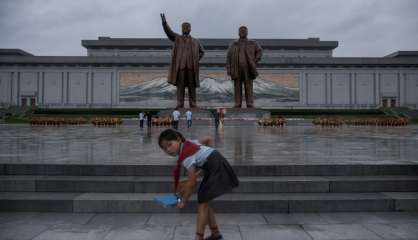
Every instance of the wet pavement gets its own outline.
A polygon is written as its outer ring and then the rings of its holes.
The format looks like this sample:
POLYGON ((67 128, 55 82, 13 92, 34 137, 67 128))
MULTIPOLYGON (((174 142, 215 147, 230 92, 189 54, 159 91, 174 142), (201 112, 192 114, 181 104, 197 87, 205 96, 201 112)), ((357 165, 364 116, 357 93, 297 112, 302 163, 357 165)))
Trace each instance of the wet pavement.
MULTIPOLYGON (((376 212, 370 213, 361 212, 357 213, 314 213, 292 214, 217 214, 217 221, 225 240, 264 240, 279 239, 318 240, 327 239, 331 240, 354 239, 418 239, 418 213, 398 213, 376 212)), ((0 240, 77 240, 81 239, 90 240, 166 240, 194 239, 196 214, 88 214, 66 213, 41 213, 31 212, 27 213, 11 212, 0 213, 0 240)), ((206 236, 210 234, 207 230, 206 236)))
MULTIPOLYGON (((412 125, 404 127, 376 127, 372 126, 328 128, 309 126, 287 126, 282 128, 260 127, 253 122, 234 123, 217 130, 212 124, 207 125, 197 124, 187 129, 183 120, 180 125, 180 131, 188 138, 196 139, 202 136, 209 136, 214 139, 215 147, 234 165, 299 164, 418 164, 418 125, 412 125)), ((158 134, 166 128, 158 127, 140 129, 135 125, 123 125, 116 127, 101 128, 90 125, 80 126, 34 126, 15 124, 0 124, 0 163, 76 164, 98 164, 137 165, 144 164, 157 165, 174 164, 174 159, 164 154, 158 147, 158 134)))

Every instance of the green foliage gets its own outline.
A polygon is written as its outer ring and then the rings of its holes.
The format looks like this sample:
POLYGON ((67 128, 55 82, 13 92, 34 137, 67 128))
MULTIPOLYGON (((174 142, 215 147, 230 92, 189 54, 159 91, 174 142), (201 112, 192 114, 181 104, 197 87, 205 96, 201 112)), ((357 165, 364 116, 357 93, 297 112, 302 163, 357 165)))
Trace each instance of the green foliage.
POLYGON ((384 116, 385 114, 384 112, 378 109, 364 110, 358 110, 336 109, 272 109, 268 111, 270 111, 272 116, 298 116, 303 117, 310 118, 313 116, 372 116, 370 115, 377 116, 384 116))
POLYGON ((85 118, 90 118, 94 116, 114 116, 126 118, 132 117, 136 117, 141 111, 150 111, 154 114, 158 113, 159 109, 155 109, 151 110, 147 109, 121 109, 99 108, 81 108, 49 109, 45 109, 40 108, 35 111, 34 114, 39 115, 69 116, 79 115, 87 117, 85 118))
POLYGON ((411 118, 410 121, 411 124, 418 124, 418 118, 411 118))
POLYGON ((11 116, 9 116, 5 117, 4 121, 7 123, 28 123, 30 122, 31 114, 32 114, 31 111, 28 111, 24 112, 20 112, 11 116))

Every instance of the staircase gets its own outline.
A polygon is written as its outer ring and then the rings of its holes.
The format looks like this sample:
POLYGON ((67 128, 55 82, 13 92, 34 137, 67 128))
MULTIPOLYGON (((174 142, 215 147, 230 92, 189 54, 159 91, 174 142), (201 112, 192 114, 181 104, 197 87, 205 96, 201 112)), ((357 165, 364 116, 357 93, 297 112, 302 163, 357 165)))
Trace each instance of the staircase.
MULTIPOLYGON (((233 166, 241 181, 239 187, 232 193, 224 195, 213 202, 216 211, 223 213, 260 213, 335 212, 377 211, 418 211, 418 165, 307 165, 233 166)), ((148 213, 195 212, 197 203, 194 195, 186 208, 181 211, 175 208, 162 208, 153 199, 160 194, 170 192, 172 166, 144 165, 140 166, 114 165, 62 165, 22 164, 0 164, 0 211, 29 211, 95 213, 135 212, 148 213)))

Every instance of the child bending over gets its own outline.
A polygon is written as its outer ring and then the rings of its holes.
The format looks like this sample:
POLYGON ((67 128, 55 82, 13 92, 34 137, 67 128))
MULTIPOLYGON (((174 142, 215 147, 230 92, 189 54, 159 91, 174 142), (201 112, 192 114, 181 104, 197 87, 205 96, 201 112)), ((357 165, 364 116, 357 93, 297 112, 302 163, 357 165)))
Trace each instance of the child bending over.
POLYGON ((212 234, 204 240, 218 240, 223 239, 218 227, 216 221, 213 209, 209 205, 210 201, 228 192, 231 192, 233 188, 237 187, 239 183, 238 179, 228 161, 216 150, 210 147, 210 138, 203 138, 199 140, 191 140, 185 139, 181 133, 172 129, 166 129, 159 135, 159 145, 169 156, 178 156, 176 167, 173 173, 174 177, 174 192, 181 192, 181 200, 176 207, 180 208, 184 208, 197 182, 198 176, 204 176, 200 184, 197 195, 198 199, 198 204, 196 228, 196 240, 203 240, 204 233, 206 225, 209 225, 212 234), (187 185, 180 187, 179 183, 182 167, 186 168, 188 178, 187 185))

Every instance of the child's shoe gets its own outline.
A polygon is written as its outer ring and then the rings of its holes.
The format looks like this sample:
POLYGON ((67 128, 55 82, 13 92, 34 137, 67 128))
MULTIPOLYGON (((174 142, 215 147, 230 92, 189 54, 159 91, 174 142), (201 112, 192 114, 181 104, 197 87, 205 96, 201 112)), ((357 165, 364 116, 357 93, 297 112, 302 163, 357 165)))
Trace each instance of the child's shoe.
POLYGON ((208 237, 203 240, 223 240, 223 238, 221 234, 217 235, 211 234, 213 235, 211 235, 208 237))

